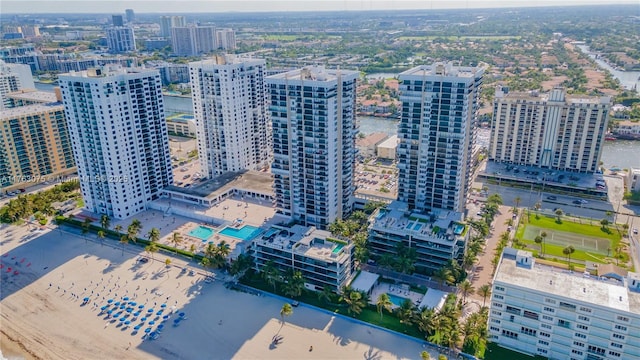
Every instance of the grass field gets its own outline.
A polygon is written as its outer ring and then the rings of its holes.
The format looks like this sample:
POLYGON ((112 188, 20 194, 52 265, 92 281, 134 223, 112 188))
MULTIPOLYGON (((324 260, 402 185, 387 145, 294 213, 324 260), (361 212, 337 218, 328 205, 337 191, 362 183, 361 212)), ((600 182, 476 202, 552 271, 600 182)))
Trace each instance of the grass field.
POLYGON ((534 237, 543 230, 548 234, 545 244, 544 251, 546 259, 555 258, 565 261, 567 257, 563 253, 563 249, 569 245, 574 245, 575 251, 571 256, 572 260, 592 261, 599 263, 611 262, 611 258, 607 258, 607 254, 612 257, 614 250, 619 243, 622 237, 615 228, 611 227, 609 232, 605 232, 599 224, 596 225, 597 221, 592 221, 563 217, 561 225, 557 223, 555 217, 540 216, 537 220, 534 215, 522 217, 522 221, 515 236, 529 248, 537 252, 541 245, 535 244, 534 237))
POLYGON ((485 360, 543 360, 547 358, 538 356, 533 357, 518 352, 503 348, 494 343, 488 343, 487 350, 485 353, 485 360))
POLYGON ((303 40, 326 39, 341 39, 341 36, 333 35, 320 36, 308 35, 293 35, 272 34, 268 35, 261 36, 264 40, 273 41, 288 41, 303 40))

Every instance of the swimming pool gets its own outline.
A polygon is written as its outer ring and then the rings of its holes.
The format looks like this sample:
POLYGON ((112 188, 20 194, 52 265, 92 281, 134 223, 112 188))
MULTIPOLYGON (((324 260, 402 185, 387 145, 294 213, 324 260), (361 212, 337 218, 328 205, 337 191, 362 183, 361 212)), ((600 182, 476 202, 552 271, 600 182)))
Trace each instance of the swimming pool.
POLYGON ((224 235, 237 238, 243 240, 243 241, 250 240, 256 236, 260 232, 260 228, 253 226, 249 225, 245 225, 240 228, 226 227, 218 233, 224 235))
POLYGON ((332 250, 332 253, 336 254, 340 252, 344 246, 345 245, 341 244, 338 243, 336 247, 332 250))
POLYGON ((387 293, 388 297, 389 295, 390 300, 393 304, 397 306, 401 306, 404 301, 409 299, 392 294, 387 293))
POLYGON ((453 231, 455 235, 461 235, 463 232, 465 228, 464 225, 456 224, 454 227, 454 231, 453 231))
POLYGON ((409 230, 418 231, 422 228, 423 224, 419 223, 420 222, 413 223, 409 222, 411 223, 407 224, 406 229, 409 230))
POLYGON ((214 233, 215 231, 212 229, 208 227, 203 226, 199 226, 189 232, 188 235, 194 237, 195 237, 204 241, 208 240, 214 233))

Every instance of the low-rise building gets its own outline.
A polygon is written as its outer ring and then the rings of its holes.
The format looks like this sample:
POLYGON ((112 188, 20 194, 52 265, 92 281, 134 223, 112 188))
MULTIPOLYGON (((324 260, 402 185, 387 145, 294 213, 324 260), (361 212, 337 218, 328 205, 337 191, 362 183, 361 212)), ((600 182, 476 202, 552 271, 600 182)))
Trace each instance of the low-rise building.
POLYGON ((640 121, 632 121, 626 120, 624 121, 617 121, 613 123, 613 127, 612 131, 617 137, 622 138, 636 138, 640 139, 640 121))
POLYGON ((191 137, 195 138, 197 132, 195 120, 193 115, 185 114, 177 114, 167 117, 167 129, 170 135, 174 135, 181 136, 191 137))
POLYGON ((377 146, 383 142, 384 140, 388 138, 387 134, 383 132, 376 132, 368 135, 364 137, 356 139, 356 145, 359 155, 365 157, 371 157, 375 155, 377 146))
POLYGON ((630 273, 621 281, 614 278, 596 277, 586 274, 578 274, 536 264, 531 252, 507 248, 503 252, 494 277, 488 325, 490 340, 501 346, 532 355, 540 355, 551 359, 590 360, 619 359, 640 359, 640 343, 636 340, 640 330, 640 273, 630 273))
POLYGON ((321 290, 328 287, 335 291, 349 283, 355 274, 354 259, 354 245, 347 240, 339 239, 333 236, 329 231, 319 230, 312 226, 295 225, 291 227, 279 226, 274 225, 259 237, 253 240, 251 247, 255 262, 256 270, 260 271, 269 261, 273 262, 283 273, 289 269, 300 271, 305 280, 305 286, 311 290, 321 290))
POLYGON ((451 210, 435 209, 427 214, 417 212, 410 212, 406 203, 398 201, 394 201, 386 207, 378 210, 372 214, 372 222, 369 228, 369 246, 374 256, 381 256, 385 254, 395 255, 399 244, 416 250, 417 258, 414 265, 417 272, 422 273, 432 273, 443 267, 450 260, 454 260, 460 263, 463 259, 467 241, 469 235, 468 228, 462 221, 462 214, 451 210))
POLYGON ((640 168, 630 168, 626 179, 626 183, 627 191, 640 191, 640 168))
POLYGON ((396 160, 396 152, 398 145, 399 140, 397 135, 394 135, 377 145, 377 154, 378 158, 386 159, 391 160, 396 160))

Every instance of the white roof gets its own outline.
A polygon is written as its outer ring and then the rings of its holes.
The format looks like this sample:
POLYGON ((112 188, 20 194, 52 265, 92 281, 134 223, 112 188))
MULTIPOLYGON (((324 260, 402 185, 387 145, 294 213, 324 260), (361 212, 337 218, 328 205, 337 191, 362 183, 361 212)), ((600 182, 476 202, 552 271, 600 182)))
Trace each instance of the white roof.
POLYGON ((353 290, 363 291, 368 293, 378 280, 380 275, 373 273, 365 271, 361 271, 357 278, 352 281, 351 286, 353 290))
POLYGON ((429 288, 425 295, 421 301, 419 307, 422 308, 424 307, 433 309, 437 311, 445 304, 447 293, 439 290, 429 288))

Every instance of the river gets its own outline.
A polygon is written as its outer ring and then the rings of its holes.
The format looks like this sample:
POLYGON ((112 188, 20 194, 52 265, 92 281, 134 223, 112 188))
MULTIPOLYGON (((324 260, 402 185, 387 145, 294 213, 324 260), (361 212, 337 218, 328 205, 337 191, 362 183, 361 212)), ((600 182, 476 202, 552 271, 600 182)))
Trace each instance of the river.
POLYGON ((614 78, 618 79, 624 88, 630 90, 634 89, 638 92, 640 92, 640 71, 623 71, 617 70, 611 66, 605 61, 597 56, 598 54, 591 52, 589 46, 585 45, 576 45, 582 52, 586 54, 590 57, 602 68, 610 72, 614 78))
MULTIPOLYGON (((606 141, 603 149, 602 160, 606 168, 617 167, 621 168, 640 167, 640 141, 606 141)), ((398 121, 394 119, 390 119, 370 116, 359 116, 358 119, 360 132, 364 134, 370 134, 376 132, 383 132, 389 135, 393 135, 397 134, 398 121)), ((193 113, 191 98, 168 96, 164 95, 165 107, 169 113, 178 112, 193 113)), ((48 84, 36 83, 36 88, 45 91, 52 91, 55 85, 48 84)), ((385 74, 382 76, 386 77, 394 74, 385 74)), ((371 74, 375 76, 380 74, 371 74)))

